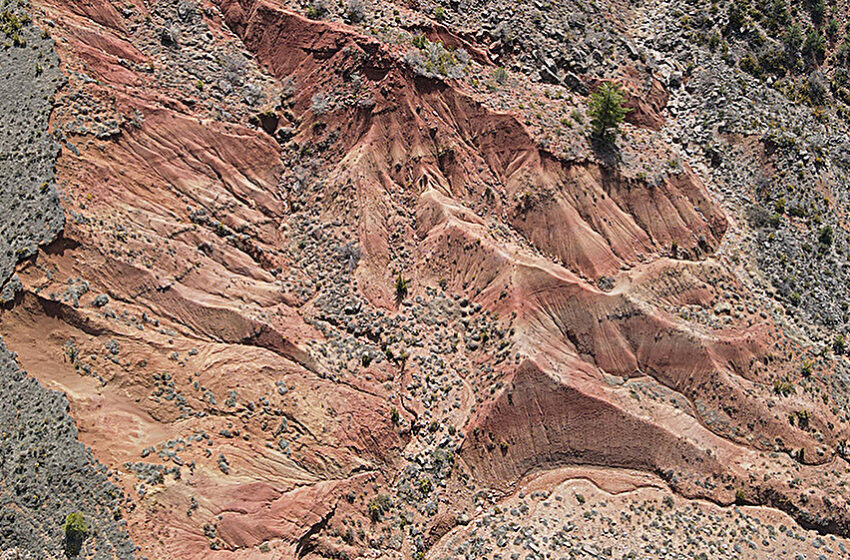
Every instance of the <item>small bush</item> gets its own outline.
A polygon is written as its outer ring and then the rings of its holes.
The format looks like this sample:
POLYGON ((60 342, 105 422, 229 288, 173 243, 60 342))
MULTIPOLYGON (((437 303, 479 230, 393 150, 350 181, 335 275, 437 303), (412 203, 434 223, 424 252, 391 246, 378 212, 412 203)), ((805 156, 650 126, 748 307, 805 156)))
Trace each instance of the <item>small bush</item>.
POLYGON ((84 538, 88 533, 89 529, 85 521, 84 516, 81 512, 74 512, 67 515, 64 527, 65 535, 67 536, 84 538))
POLYGON ((800 305, 802 301, 802 297, 799 293, 795 291, 789 296, 790 301, 792 305, 796 306, 800 305))
POLYGON ((374 522, 380 521, 384 514, 392 507, 392 503, 390 497, 384 494, 380 494, 369 501, 367 508, 370 519, 374 522))
POLYGON ((807 212, 805 208, 799 205, 795 205, 790 207, 788 211, 789 215, 793 217, 802 218, 807 216, 807 212))
POLYGON ((786 54, 781 50, 777 48, 771 48, 763 51, 759 54, 758 60, 758 64, 762 71, 762 72, 772 74, 781 77, 786 74, 786 69, 785 67, 787 60, 786 54))
POLYGON ((834 232, 832 227, 827 225, 820 228, 819 232, 818 239, 819 244, 828 247, 832 245, 834 238, 834 232))
POLYGON ((743 505, 747 503, 747 500, 746 495, 743 490, 739 489, 737 489, 735 495, 735 503, 738 505, 743 505))
POLYGON ((788 396, 795 393, 795 389, 793 384, 789 381, 780 381, 778 380, 774 382, 774 388, 773 386, 774 393, 780 396, 788 396))
POLYGON ((305 14, 308 18, 316 20, 326 16, 329 10, 325 0, 313 0, 308 6, 306 10, 305 9, 305 14))
POLYGON ((454 50, 445 48, 442 43, 430 41, 422 35, 416 35, 411 42, 415 48, 407 52, 405 56, 405 62, 420 75, 428 77, 444 77, 456 79, 461 77, 469 62, 469 54, 463 49, 454 50))
MULTIPOLYGON (((835 54, 836 62, 845 68, 850 66, 850 45, 846 39, 845 39, 837 49, 835 54)), ((845 80, 841 80, 842 82, 845 80)))
POLYGON ((409 280, 405 279, 400 271, 396 278, 395 284, 395 288, 396 296, 399 300, 403 300, 408 294, 409 290, 409 280))
POLYGON ((25 46, 26 42, 20 34, 23 29, 31 21, 27 13, 20 16, 7 9, 0 13, 0 29, 6 37, 11 40, 14 45, 20 47, 25 46))
POLYGON ((433 488, 431 480, 427 478, 422 478, 418 481, 417 485, 420 492, 424 497, 430 494, 433 488))
POLYGON ((66 555, 70 557, 77 556, 82 548, 82 544, 89 532, 89 528, 85 520, 84 515, 80 512, 74 512, 69 514, 66 518, 64 525, 65 545, 66 555))
POLYGON ((786 29, 783 35, 782 40, 786 53, 790 59, 794 59, 799 52, 804 40, 804 35, 802 29, 797 25, 789 25, 786 29))
POLYGON ((808 34, 803 44, 802 51, 808 62, 814 65, 820 64, 823 60, 826 52, 826 41, 818 29, 812 29, 808 34))
POLYGON ((765 12, 766 20, 765 25, 771 32, 775 33, 786 26, 787 26, 790 21, 790 14, 784 0, 773 0, 770 6, 768 6, 765 12))
POLYGON ((825 83, 825 79, 820 72, 814 71, 808 77, 807 82, 809 99, 813 105, 820 105, 824 103, 826 99, 828 89, 825 83))
POLYGON ((834 40, 838 32, 839 28, 839 24, 835 18, 831 18, 825 27, 825 32, 830 39, 830 40, 834 40))
POLYGON ((331 97, 323 92, 318 92, 311 97, 311 108, 314 113, 318 115, 326 113, 331 110, 331 97))
POLYGON ((843 355, 846 350, 846 342, 845 337, 841 334, 839 334, 834 337, 832 345, 833 351, 836 355, 843 355))
POLYGON ((728 20, 727 29, 728 32, 736 32, 743 26, 745 19, 745 15, 744 6, 739 2, 732 1, 729 5, 727 13, 728 20))
POLYGON ((764 71, 759 61, 751 53, 747 53, 740 61, 739 65, 742 70, 758 78, 759 78, 763 75, 764 71))
POLYGON ((811 3, 811 16, 812 20, 816 25, 820 25, 823 20, 826 11, 826 7, 825 0, 817 0, 811 3))
POLYGON ((365 19, 366 11, 364 0, 349 0, 346 6, 346 15, 351 22, 360 22, 365 19))

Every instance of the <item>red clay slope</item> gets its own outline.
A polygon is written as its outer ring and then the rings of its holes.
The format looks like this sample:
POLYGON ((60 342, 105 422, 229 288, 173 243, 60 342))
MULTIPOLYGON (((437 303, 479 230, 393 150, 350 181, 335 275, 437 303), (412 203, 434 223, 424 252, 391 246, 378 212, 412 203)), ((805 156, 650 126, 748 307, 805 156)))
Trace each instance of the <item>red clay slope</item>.
MULTIPOLYGON (((728 222, 695 173, 686 167, 653 184, 595 159, 563 160, 541 149, 516 115, 495 112, 455 83, 418 76, 400 61, 401 52, 344 25, 307 19, 270 0, 221 0, 198 8, 211 37, 195 43, 205 49, 236 45, 254 53, 244 72, 263 86, 262 107, 208 94, 209 85, 169 64, 179 51, 162 45, 163 14, 137 2, 43 1, 70 84, 59 97, 53 125, 73 131, 83 103, 121 121, 109 134, 70 131, 57 166, 69 220, 65 238, 20 269, 26 293, 13 309, 0 315, 0 331, 30 373, 68 394, 81 438, 118 477, 137 505, 127 516, 131 533, 144 554, 151 558, 253 557, 265 544, 284 557, 389 549, 382 535, 399 524, 368 509, 371 497, 386 492, 400 508, 409 459, 446 436, 462 440, 447 486, 434 489, 440 514, 472 509, 474 490, 508 491, 527 473, 569 464, 638 469, 658 474, 681 494, 730 504, 740 490, 751 501, 781 508, 809 526, 848 533, 846 499, 837 491, 843 460, 834 454, 841 434, 826 403, 808 393, 777 399, 771 383, 798 366, 776 352, 777 331, 768 319, 748 313, 711 323, 682 316, 682 307, 711 314, 729 292, 754 297, 714 255, 728 222), (456 352, 436 356, 429 348, 450 338, 442 328, 469 318, 458 310, 434 321, 415 322, 431 295, 442 290, 481 305, 507 339, 498 351, 494 340, 463 344, 471 329, 463 326, 456 352), (330 238, 356 243, 360 252, 351 279, 340 287, 327 270, 331 244, 305 256, 310 242, 330 238), (449 364, 440 399, 425 401, 418 389, 429 383, 440 359, 449 364), (343 320, 323 318, 323 295, 349 289, 343 320), (147 484, 136 462, 179 470, 147 484), (355 343, 395 357, 372 364, 357 351, 339 349, 355 343), (393 281, 399 271, 411 281, 406 303, 399 305, 393 281), (335 537, 353 526, 366 528, 358 545, 335 537), (363 311, 376 328, 362 333, 352 318, 363 311), (416 326, 402 331, 381 321, 389 316, 416 326), (76 306, 67 290, 89 282, 76 306), (689 260, 667 259, 674 241, 689 260), (789 424, 788 416, 806 409, 806 423, 789 424), (106 310, 93 306, 99 293, 110 295, 106 310), (812 490, 803 499, 796 478, 812 490)), ((405 513, 439 539, 453 524, 415 509, 405 513)), ((393 554, 411 558, 416 546, 405 536, 393 554)))

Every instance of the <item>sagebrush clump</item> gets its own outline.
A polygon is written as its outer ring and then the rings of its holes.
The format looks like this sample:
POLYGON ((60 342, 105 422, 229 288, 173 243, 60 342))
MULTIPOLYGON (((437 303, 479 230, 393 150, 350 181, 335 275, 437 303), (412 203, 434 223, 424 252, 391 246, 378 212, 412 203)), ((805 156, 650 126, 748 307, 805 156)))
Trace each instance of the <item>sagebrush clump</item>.
POLYGON ((354 22, 360 22, 364 20, 366 15, 366 7, 363 0, 349 0, 346 5, 345 13, 349 21, 354 22))
POLYGON ((412 39, 412 43, 415 48, 408 51, 405 56, 405 62, 420 75, 428 77, 444 77, 456 79, 461 77, 469 62, 469 54, 463 49, 446 49, 441 42, 431 42, 422 35, 417 35, 412 39))

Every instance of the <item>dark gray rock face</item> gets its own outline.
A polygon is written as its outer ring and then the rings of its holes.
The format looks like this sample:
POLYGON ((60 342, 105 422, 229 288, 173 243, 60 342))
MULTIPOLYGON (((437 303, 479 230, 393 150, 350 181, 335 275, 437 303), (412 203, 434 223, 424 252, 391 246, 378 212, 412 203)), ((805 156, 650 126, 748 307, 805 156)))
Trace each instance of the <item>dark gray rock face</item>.
MULTIPOLYGON (((77 439, 77 433, 64 395, 47 389, 19 368, 0 337, 0 551, 28 558, 65 557, 68 545, 63 525, 68 514, 80 511, 89 530, 72 545, 79 558, 134 558, 134 547, 120 519, 124 500, 123 492, 108 479, 105 467, 99 464, 77 439)), ((3 75, 0 79, 0 184, 0 305, 11 305, 22 284, 12 274, 17 263, 60 235, 65 222, 54 179, 54 166, 59 146, 47 129, 54 94, 63 81, 52 40, 31 24, 20 9, 12 11, 18 31, 14 39, 0 34, 0 67, 3 75)))
POLYGON ((39 246, 50 242, 63 230, 64 218, 54 180, 54 167, 59 145, 47 130, 52 104, 52 97, 64 79, 59 69, 59 59, 53 49, 53 40, 27 21, 22 10, 12 12, 21 24, 16 45, 10 37, 0 34, 0 42, 9 45, 0 49, 0 65, 3 75, 0 81, 0 199, 0 287, 7 282, 17 261, 33 254, 39 246))

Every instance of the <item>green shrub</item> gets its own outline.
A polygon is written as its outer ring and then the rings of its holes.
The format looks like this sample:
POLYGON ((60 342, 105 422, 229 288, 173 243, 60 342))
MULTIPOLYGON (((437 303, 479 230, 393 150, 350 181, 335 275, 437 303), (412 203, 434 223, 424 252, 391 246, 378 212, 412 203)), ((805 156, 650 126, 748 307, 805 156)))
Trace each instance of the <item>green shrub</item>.
POLYGON ((764 71, 759 61, 751 53, 747 53, 740 61, 739 65, 742 70, 758 78, 762 77, 764 71))
POLYGON ((7 9, 0 13, 0 29, 7 38, 12 40, 13 45, 21 47, 25 46, 26 42, 23 38, 20 33, 23 29, 31 21, 27 13, 20 16, 7 9))
POLYGON ((74 557, 78 555, 82 547, 82 544, 89 532, 89 528, 85 520, 84 515, 80 512, 74 512, 69 514, 66 518, 64 525, 65 545, 66 555, 70 557, 74 557))
POLYGON ((392 506, 391 500, 388 495, 380 494, 369 501, 367 508, 370 519, 375 522, 380 521, 384 513, 388 511, 392 506))
POLYGON ((811 17, 813 22, 818 25, 822 22, 825 14, 826 8, 825 0, 817 0, 811 3, 811 17))
POLYGON ((401 272, 399 272, 396 278, 395 284, 395 288, 396 296, 399 300, 403 300, 408 294, 409 290, 409 280, 404 278, 401 272))
POLYGON ((814 105, 822 105, 826 101, 827 91, 827 86, 824 81, 823 75, 820 72, 814 71, 807 78, 807 90, 810 102, 814 105))
POLYGON ((738 31, 744 23, 745 14, 744 7, 740 1, 732 1, 729 5, 727 13, 728 19, 727 31, 732 32, 738 31))
POLYGON ((322 0, 313 0, 310 4, 305 10, 305 14, 308 18, 316 20, 316 19, 320 19, 325 16, 328 12, 328 8, 326 3, 322 0))
POLYGON ((846 38, 841 44, 836 51, 835 56, 837 62, 843 66, 850 66, 850 45, 847 41, 846 38))
POLYGON ((804 35, 802 29, 796 23, 786 27, 782 40, 785 47, 787 55, 792 59, 796 57, 804 41, 804 35))
POLYGON ((788 210, 789 214, 794 217, 801 218, 806 217, 807 213, 805 208, 800 205, 794 205, 788 210))
POLYGON ((64 529, 66 536, 79 537, 85 537, 88 533, 89 529, 85 521, 84 516, 81 512, 75 512, 68 514, 64 525, 64 529))
POLYGON ((619 131, 619 126, 623 121, 628 111, 624 106, 622 92, 616 84, 603 83, 598 90, 590 96, 588 113, 591 117, 591 123, 594 135, 600 138, 613 138, 619 131))
POLYGON ((832 245, 834 238, 834 232, 831 226, 827 225, 820 228, 818 238, 818 242, 822 245, 828 247, 832 245))
POLYGON ((787 396, 795 393, 795 389, 793 384, 789 381, 782 381, 776 380, 773 389, 776 394, 780 396, 787 396))
POLYGON ((431 480, 427 478, 422 478, 418 481, 417 485, 420 492, 424 497, 431 493, 433 486, 431 480))
POLYGON ((786 69, 785 67, 787 58, 784 52, 776 47, 771 49, 767 49, 761 52, 758 57, 758 63, 761 69, 765 73, 769 73, 781 77, 786 74, 786 69))
POLYGON ((802 298, 800 294, 799 293, 795 291, 789 296, 790 302, 795 306, 799 306, 801 303, 802 298))
POLYGON ((835 354, 840 355, 844 354, 846 350, 846 342, 845 337, 841 334, 839 334, 834 337, 832 345, 833 351, 835 354))
POLYGON ((816 65, 822 62, 826 52, 826 41, 818 29, 812 29, 808 34, 803 44, 802 51, 803 55, 807 58, 809 62, 816 65))
POLYGON ((839 28, 839 24, 835 18, 831 18, 825 27, 825 31, 826 35, 831 39, 829 40, 834 40, 838 32, 839 28))
POLYGON ((775 33, 784 27, 787 26, 790 21, 790 14, 784 0, 772 0, 772 3, 765 10, 765 18, 766 16, 765 26, 771 31, 775 33))

